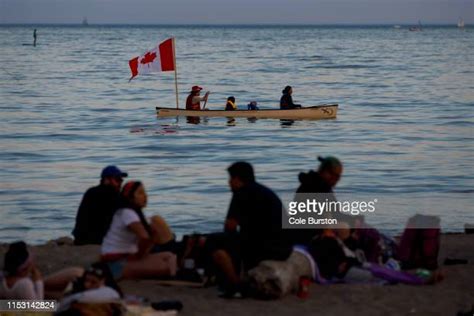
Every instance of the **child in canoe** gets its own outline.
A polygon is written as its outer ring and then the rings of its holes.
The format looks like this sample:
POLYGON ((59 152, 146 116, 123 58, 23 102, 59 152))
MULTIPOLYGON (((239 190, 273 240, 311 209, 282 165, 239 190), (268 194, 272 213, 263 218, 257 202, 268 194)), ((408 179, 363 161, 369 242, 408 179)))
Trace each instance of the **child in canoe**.
POLYGON ((225 108, 226 111, 230 111, 237 110, 237 107, 235 103, 235 97, 233 96, 231 96, 227 98, 227 100, 225 108))

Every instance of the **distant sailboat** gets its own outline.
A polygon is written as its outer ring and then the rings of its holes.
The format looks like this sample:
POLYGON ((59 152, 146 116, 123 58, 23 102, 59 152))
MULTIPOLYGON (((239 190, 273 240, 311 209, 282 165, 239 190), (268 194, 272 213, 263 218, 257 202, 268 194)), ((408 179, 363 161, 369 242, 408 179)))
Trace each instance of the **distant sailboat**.
POLYGON ((418 21, 418 26, 413 26, 409 28, 409 31, 422 31, 422 28, 421 21, 418 21))
POLYGON ((459 27, 457 28, 464 29, 465 25, 464 21, 460 16, 457 26, 459 27))
POLYGON ((84 17, 83 21, 82 22, 83 27, 84 26, 88 26, 89 24, 87 18, 88 17, 84 17))
POLYGON ((393 27, 396 29, 400 29, 402 27, 399 25, 394 25, 393 27))

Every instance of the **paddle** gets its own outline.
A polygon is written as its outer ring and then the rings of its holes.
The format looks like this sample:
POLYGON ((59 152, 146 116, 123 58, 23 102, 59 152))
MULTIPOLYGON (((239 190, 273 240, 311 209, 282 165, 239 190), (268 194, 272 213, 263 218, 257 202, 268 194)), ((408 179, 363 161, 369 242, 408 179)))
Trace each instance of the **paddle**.
POLYGON ((211 92, 207 91, 205 97, 206 95, 206 99, 204 104, 202 110, 204 110, 207 103, 209 94, 211 92))

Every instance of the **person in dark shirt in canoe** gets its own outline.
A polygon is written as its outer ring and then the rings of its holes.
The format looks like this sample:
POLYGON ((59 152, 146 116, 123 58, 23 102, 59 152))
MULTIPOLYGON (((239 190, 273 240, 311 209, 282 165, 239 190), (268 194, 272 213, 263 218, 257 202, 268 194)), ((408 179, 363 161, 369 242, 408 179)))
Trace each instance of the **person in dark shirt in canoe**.
POLYGON ((291 86, 286 86, 282 92, 283 94, 280 100, 280 109, 294 109, 301 108, 302 106, 298 104, 294 104, 292 97, 292 95, 293 91, 291 86))
POLYGON ((212 256, 219 270, 224 274, 226 282, 225 286, 226 294, 231 295, 236 292, 241 292, 240 264, 244 265, 242 270, 247 271, 258 265, 262 260, 287 260, 292 250, 291 246, 283 236, 282 229, 281 214, 283 207, 281 200, 273 191, 255 181, 253 168, 248 162, 236 162, 227 169, 230 175, 229 184, 233 194, 225 221, 224 230, 231 241, 226 249, 215 250, 212 256), (240 258, 235 258, 236 254, 240 258))
POLYGON ((247 109, 250 110, 259 110, 259 107, 257 105, 257 101, 252 101, 247 105, 247 109))
POLYGON ((120 199, 119 195, 123 179, 129 175, 115 166, 111 165, 106 167, 102 170, 100 184, 87 190, 83 197, 77 213, 75 227, 72 233, 75 239, 74 242, 75 245, 95 244, 102 244, 103 239, 108 230, 115 212, 119 208, 120 199))
POLYGON ((227 98, 227 100, 225 108, 226 111, 232 111, 237 110, 237 107, 235 101, 235 97, 233 96, 231 96, 227 98))

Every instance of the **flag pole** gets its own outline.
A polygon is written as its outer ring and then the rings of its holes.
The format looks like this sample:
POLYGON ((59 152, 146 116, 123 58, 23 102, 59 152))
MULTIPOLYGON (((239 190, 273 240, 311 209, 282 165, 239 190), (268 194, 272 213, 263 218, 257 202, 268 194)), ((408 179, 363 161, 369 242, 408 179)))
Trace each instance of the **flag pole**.
POLYGON ((177 74, 177 68, 175 50, 175 39, 173 36, 172 40, 173 46, 173 58, 175 74, 175 83, 176 101, 176 108, 179 109, 179 100, 178 91, 177 74))

